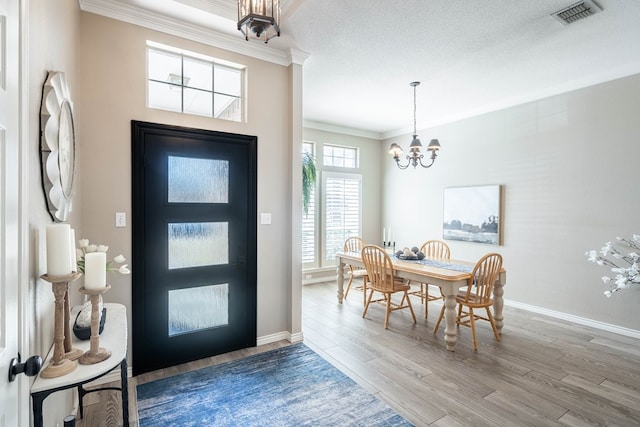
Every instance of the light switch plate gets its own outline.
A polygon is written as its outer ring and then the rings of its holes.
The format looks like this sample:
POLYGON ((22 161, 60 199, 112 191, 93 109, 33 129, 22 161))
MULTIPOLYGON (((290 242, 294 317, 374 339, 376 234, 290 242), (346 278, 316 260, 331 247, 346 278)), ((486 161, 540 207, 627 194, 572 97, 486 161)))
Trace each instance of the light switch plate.
POLYGON ((267 225, 271 224, 271 213, 261 213, 261 224, 263 225, 267 225))
POLYGON ((115 216, 115 227, 126 227, 126 213, 116 213, 115 216))

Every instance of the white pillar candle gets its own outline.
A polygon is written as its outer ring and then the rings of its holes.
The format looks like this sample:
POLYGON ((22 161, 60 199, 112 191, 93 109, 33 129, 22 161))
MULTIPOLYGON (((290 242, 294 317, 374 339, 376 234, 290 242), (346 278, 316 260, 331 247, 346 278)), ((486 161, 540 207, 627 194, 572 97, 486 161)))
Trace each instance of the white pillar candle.
POLYGON ((52 276, 63 276, 71 274, 70 228, 69 224, 53 224, 46 227, 46 248, 47 270, 47 275, 52 276))
POLYGON ((85 289, 101 289, 106 287, 106 253, 102 252, 93 252, 85 254, 85 274, 84 285, 85 289))
POLYGON ((70 265, 71 267, 71 271, 74 272, 78 270, 77 267, 77 260, 75 246, 75 231, 74 229, 70 229, 70 255, 71 261, 70 265))

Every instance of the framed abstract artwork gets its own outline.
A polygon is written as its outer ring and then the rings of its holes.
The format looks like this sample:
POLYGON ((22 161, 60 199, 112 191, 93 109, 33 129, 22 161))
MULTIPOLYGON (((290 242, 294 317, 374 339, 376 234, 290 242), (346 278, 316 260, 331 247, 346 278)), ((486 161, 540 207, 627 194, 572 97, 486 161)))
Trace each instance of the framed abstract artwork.
POLYGON ((484 186, 460 187, 444 188, 443 238, 447 240, 454 240, 499 245, 501 241, 500 223, 501 201, 501 185, 486 185, 484 186))

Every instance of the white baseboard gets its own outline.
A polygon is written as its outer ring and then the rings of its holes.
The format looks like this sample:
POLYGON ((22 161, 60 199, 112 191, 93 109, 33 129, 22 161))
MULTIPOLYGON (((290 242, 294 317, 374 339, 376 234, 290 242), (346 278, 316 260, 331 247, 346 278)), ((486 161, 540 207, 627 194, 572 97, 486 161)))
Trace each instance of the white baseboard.
POLYGON ((632 338, 640 339, 640 331, 594 320, 573 315, 562 312, 522 303, 515 301, 504 299, 505 305, 529 311, 571 322, 601 330, 615 333, 632 338))
POLYGON ((318 277, 311 279, 303 280, 302 283, 303 286, 312 284, 328 282, 335 280, 335 273, 331 276, 318 277))
POLYGON ((303 270, 302 275, 302 286, 307 285, 335 281, 336 279, 336 270, 337 266, 333 266, 329 267, 308 269, 303 270))
POLYGON ((257 346, 268 344, 279 341, 286 340, 292 343, 303 342, 303 332, 292 334, 286 330, 281 332, 260 337, 257 338, 257 346))

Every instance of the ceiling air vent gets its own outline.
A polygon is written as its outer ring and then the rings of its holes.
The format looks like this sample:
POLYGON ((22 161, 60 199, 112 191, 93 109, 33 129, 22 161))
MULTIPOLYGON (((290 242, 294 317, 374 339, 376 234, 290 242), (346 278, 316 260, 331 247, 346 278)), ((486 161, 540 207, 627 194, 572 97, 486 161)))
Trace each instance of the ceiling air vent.
POLYGON ((567 25, 588 17, 603 10, 593 1, 584 0, 571 5, 556 12, 550 15, 565 25, 567 25))

